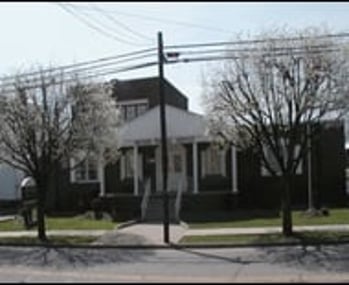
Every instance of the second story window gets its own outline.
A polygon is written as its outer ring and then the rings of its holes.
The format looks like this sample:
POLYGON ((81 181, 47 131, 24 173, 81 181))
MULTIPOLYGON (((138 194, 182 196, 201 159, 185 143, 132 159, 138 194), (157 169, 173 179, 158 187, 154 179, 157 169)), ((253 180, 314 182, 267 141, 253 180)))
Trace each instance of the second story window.
POLYGON ((133 100, 135 101, 130 101, 122 102, 119 104, 120 106, 123 120, 126 121, 132 120, 133 118, 137 117, 145 112, 148 108, 148 104, 147 100, 133 100))

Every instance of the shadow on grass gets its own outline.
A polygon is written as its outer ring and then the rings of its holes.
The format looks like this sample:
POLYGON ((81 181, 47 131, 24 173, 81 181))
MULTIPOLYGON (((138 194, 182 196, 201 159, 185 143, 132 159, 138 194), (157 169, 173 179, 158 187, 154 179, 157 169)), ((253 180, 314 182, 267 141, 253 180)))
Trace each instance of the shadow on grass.
POLYGON ((154 251, 150 249, 145 250, 141 249, 133 250, 129 249, 103 248, 63 248, 41 247, 0 247, 0 266, 18 266, 41 267, 70 268, 74 268, 89 267, 98 265, 124 263, 142 262, 145 258, 154 254, 154 251))

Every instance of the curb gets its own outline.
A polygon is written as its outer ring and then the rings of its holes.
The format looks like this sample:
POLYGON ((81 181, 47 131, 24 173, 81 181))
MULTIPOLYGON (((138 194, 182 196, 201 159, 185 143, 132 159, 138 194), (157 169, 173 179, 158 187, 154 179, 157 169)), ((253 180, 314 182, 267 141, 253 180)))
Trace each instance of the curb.
POLYGON ((133 249, 137 250, 148 249, 173 249, 177 250, 188 249, 208 249, 231 248, 245 248, 262 247, 260 248, 269 247, 298 246, 323 246, 328 245, 349 244, 349 240, 347 241, 339 241, 333 242, 329 241, 325 242, 317 242, 307 243, 295 242, 273 243, 265 243, 243 244, 176 244, 172 243, 166 244, 160 244, 138 245, 99 245, 83 244, 79 245, 59 244, 31 244, 9 243, 0 243, 0 247, 28 247, 51 248, 56 248, 97 249, 133 249))

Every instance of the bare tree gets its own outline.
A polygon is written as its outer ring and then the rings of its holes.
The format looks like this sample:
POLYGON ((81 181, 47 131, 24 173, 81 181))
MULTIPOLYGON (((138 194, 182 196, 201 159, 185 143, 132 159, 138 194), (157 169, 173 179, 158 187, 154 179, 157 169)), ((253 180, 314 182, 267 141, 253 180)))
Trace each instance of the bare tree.
POLYGON ((334 120, 341 118, 345 113, 348 100, 348 65, 346 51, 332 39, 327 37, 322 37, 317 29, 310 29, 292 34, 282 31, 278 37, 276 32, 259 37, 262 41, 255 43, 250 52, 228 52, 230 59, 225 61, 222 65, 207 77, 204 101, 211 133, 215 137, 234 144, 241 149, 252 147, 260 157, 261 163, 269 173, 281 182, 281 197, 282 227, 284 235, 292 235, 291 201, 290 200, 291 182, 299 164, 306 156, 309 149, 308 141, 316 136, 316 125, 320 124, 329 119, 334 120))
POLYGON ((101 83, 81 82, 75 77, 67 77, 62 74, 51 74, 40 72, 39 76, 34 77, 30 75, 25 76, 18 74, 12 86, 8 84, 0 93, 1 106, 0 121, 0 162, 6 163, 24 172, 35 180, 38 199, 38 238, 43 241, 47 240, 45 228, 45 202, 51 180, 54 176, 57 163, 63 165, 69 165, 68 161, 73 157, 76 165, 80 163, 88 157, 93 155, 103 159, 104 164, 116 158, 117 154, 118 138, 119 116, 115 101, 111 96, 111 88, 101 83))

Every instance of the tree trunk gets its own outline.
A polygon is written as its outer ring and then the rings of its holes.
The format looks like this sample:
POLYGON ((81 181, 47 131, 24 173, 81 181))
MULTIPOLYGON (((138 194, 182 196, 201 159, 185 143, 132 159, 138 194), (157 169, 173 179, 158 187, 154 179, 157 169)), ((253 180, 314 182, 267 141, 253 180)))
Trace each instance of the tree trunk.
POLYGON ((281 180, 283 180, 282 187, 281 204, 282 208, 282 232, 284 236, 292 236, 293 232, 292 227, 292 223, 291 202, 290 196, 291 186, 291 180, 289 175, 287 175, 281 180))
POLYGON ((45 224, 45 202, 46 194, 45 196, 46 187, 46 183, 39 182, 38 184, 37 182, 37 192, 38 206, 37 211, 38 231, 38 239, 41 241, 46 242, 47 240, 45 224))

